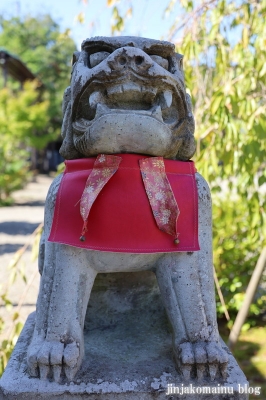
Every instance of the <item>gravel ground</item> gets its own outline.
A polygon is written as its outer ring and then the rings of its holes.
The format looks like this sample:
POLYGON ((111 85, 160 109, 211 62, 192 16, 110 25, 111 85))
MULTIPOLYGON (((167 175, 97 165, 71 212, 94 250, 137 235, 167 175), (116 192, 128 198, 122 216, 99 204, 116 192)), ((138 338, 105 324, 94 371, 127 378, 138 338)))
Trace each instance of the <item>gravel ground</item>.
POLYGON ((12 325, 12 316, 17 309, 17 304, 22 303, 19 312, 20 315, 19 320, 24 323, 29 313, 35 310, 39 284, 39 276, 37 264, 37 260, 32 261, 31 246, 24 254, 19 265, 23 268, 28 284, 26 284, 20 276, 16 280, 12 286, 9 286, 10 271, 8 267, 16 251, 31 240, 31 234, 43 220, 44 208, 44 204, 47 192, 53 178, 43 175, 38 175, 33 182, 29 183, 23 190, 18 191, 14 193, 15 202, 13 206, 9 207, 0 207, 0 286, 1 284, 0 295, 8 284, 8 297, 13 305, 13 309, 7 310, 0 302, 0 314, 3 318, 5 322, 5 328, 0 337, 1 340, 8 334, 12 325))

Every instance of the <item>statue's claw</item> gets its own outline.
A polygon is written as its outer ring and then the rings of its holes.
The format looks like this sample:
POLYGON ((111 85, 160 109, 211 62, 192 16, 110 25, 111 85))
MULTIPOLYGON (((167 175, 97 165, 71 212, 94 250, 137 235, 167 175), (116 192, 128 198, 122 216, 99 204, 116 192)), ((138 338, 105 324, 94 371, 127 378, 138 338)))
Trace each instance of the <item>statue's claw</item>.
POLYGON ((188 342, 184 342, 186 343, 182 343, 179 347, 179 352, 180 368, 184 377, 185 381, 190 379, 192 367, 194 363, 194 355, 192 347, 192 344, 188 342))
POLYGON ((39 367, 40 375, 41 380, 47 380, 50 369, 50 353, 51 343, 47 342, 44 342, 38 354, 37 359, 39 367))
POLYGON ((35 351, 34 353, 34 349, 33 348, 30 354, 28 354, 28 371, 30 376, 34 377, 38 377, 39 375, 37 365, 37 357, 35 351))
POLYGON ((221 363, 220 366, 220 371, 223 379, 225 380, 227 377, 227 370, 228 362, 224 362, 226 363, 221 363))
POLYGON ((60 382, 61 374, 63 369, 68 380, 72 381, 79 367, 80 361, 80 351, 79 346, 76 341, 66 345, 58 341, 44 341, 40 344, 36 345, 32 347, 28 355, 28 364, 29 368, 28 371, 31 376, 38 377, 38 374, 42 380, 46 380, 50 378, 57 383, 60 382), (39 368, 39 375, 38 373, 39 368))
POLYGON ((204 374, 205 370, 205 364, 197 364, 197 378, 199 381, 203 379, 204 374))
POLYGON ((48 378, 49 370, 50 372, 50 367, 47 365, 43 365, 45 364, 39 366, 40 374, 40 379, 43 380, 47 380, 48 378))
POLYGON ((39 368, 35 367, 33 365, 28 367, 28 372, 31 377, 33 377, 37 378, 39 376, 38 369, 39 368))
POLYGON ((207 361, 207 355, 205 349, 205 348, 202 343, 196 343, 194 346, 195 359, 197 372, 197 379, 200 380, 203 378, 207 361))
POLYGON ((76 342, 72 342, 65 347, 64 353, 65 373, 68 380, 71 381, 73 380, 76 373, 79 367, 78 363, 80 352, 79 346, 76 342))
POLYGON ((190 379, 191 375, 192 365, 186 364, 184 364, 182 368, 182 373, 185 380, 188 381, 190 379))
POLYGON ((54 342, 51 348, 50 359, 50 363, 52 367, 52 370, 53 378, 55 382, 59 382, 62 370, 63 356, 64 348, 64 344, 60 342, 54 342))
POLYGON ((191 371, 195 368, 193 368, 196 364, 196 369, 197 379, 202 381, 208 374, 212 382, 217 376, 219 370, 222 378, 225 379, 227 375, 227 371, 228 357, 225 351, 220 347, 219 343, 213 342, 205 343, 207 342, 200 342, 194 343, 186 342, 178 345, 178 351, 175 351, 175 354, 178 368, 182 373, 185 379, 188 380, 191 378, 191 371))
POLYGON ((211 380, 212 382, 215 378, 217 373, 218 365, 219 364, 209 364, 209 372, 211 380))
POLYGON ((62 369, 62 366, 60 365, 54 365, 52 369, 53 373, 53 377, 55 382, 58 383, 60 382, 61 373, 62 369))

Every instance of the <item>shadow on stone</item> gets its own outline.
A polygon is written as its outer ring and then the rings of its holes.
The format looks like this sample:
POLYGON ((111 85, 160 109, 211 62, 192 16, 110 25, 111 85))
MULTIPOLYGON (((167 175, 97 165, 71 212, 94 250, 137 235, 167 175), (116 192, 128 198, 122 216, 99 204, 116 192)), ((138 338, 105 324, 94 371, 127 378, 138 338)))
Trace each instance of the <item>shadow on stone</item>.
POLYGON ((0 255, 7 253, 15 253, 18 249, 22 247, 22 244, 20 243, 13 244, 5 243, 0 245, 0 255))
POLYGON ((33 233, 33 231, 37 228, 39 224, 37 223, 30 223, 26 221, 8 221, 0 223, 0 233, 2 233, 10 235, 27 235, 33 233))
POLYGON ((30 206, 39 207, 37 206, 43 207, 45 205, 45 201, 35 200, 31 201, 29 201, 21 202, 17 201, 13 204, 16 206, 20 206, 21 207, 26 206, 30 206))

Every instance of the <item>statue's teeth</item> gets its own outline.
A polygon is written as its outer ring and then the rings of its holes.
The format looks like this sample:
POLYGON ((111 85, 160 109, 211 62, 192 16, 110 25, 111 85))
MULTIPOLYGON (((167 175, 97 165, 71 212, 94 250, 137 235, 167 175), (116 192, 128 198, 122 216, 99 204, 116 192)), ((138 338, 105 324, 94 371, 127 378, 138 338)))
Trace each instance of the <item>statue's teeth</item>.
POLYGON ((123 92, 129 91, 130 92, 141 92, 141 86, 140 86, 137 84, 133 82, 127 82, 122 85, 122 88, 123 92))
POLYGON ((123 91, 123 86, 119 85, 115 85, 117 86, 114 86, 107 88, 107 95, 117 94, 118 93, 122 93, 123 91))
POLYGON ((153 87, 147 87, 149 88, 145 87, 141 87, 141 91, 144 92, 148 92, 154 95, 155 96, 157 92, 157 88, 153 87))
POLYGON ((159 105, 157 106, 152 110, 152 114, 151 115, 158 120, 162 122, 163 122, 162 113, 161 106, 159 105))
POLYGON ((107 94, 108 96, 118 94, 130 92, 128 93, 137 93, 150 94, 154 98, 157 92, 157 88, 140 86, 140 85, 134 82, 126 82, 121 85, 117 85, 108 87, 107 90, 107 94))
POLYGON ((172 104, 172 92, 168 90, 167 90, 163 92, 164 105, 169 108, 172 104))
POLYGON ((98 91, 94 92, 90 95, 89 100, 89 104, 92 109, 95 109, 99 103, 103 100, 103 98, 102 94, 98 91))
POLYGON ((108 113, 110 113, 110 109, 105 105, 101 103, 98 103, 97 106, 96 110, 95 119, 99 118, 99 117, 108 113))

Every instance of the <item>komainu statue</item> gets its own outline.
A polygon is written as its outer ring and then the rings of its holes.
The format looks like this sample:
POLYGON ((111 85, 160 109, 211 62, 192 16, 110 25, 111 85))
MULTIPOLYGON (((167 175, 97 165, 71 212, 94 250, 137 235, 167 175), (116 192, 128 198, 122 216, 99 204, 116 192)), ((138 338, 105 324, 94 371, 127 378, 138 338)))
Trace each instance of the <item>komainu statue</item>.
POLYGON ((168 42, 135 37, 96 37, 83 41, 81 52, 74 53, 71 83, 64 93, 61 155, 66 159, 66 172, 55 179, 48 193, 45 210, 45 226, 40 246, 39 265, 41 281, 37 307, 35 328, 27 357, 30 376, 44 378, 49 377, 57 382, 64 376, 71 382, 79 369, 84 355, 84 343, 83 332, 85 315, 95 277, 98 273, 143 271, 152 270, 156 275, 162 298, 173 332, 173 351, 177 367, 185 379, 190 379, 193 370, 198 380, 207 375, 210 380, 226 378, 228 360, 227 355, 220 345, 216 317, 213 278, 211 196, 208 186, 190 160, 195 151, 194 124, 190 98, 185 89, 182 56, 175 52, 174 45, 168 42))

